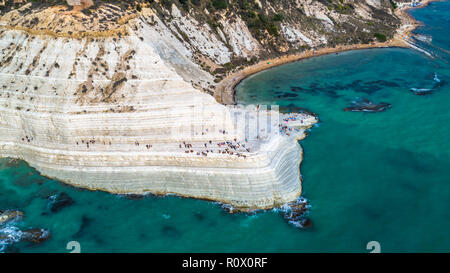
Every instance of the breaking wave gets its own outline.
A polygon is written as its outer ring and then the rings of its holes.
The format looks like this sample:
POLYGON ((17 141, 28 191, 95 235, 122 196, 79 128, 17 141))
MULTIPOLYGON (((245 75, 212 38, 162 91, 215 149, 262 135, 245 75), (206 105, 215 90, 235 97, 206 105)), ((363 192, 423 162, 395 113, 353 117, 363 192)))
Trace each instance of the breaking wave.
POLYGON ((23 233, 18 227, 14 226, 8 225, 0 229, 0 253, 3 253, 7 248, 13 244, 17 243, 21 240, 23 236, 23 233))

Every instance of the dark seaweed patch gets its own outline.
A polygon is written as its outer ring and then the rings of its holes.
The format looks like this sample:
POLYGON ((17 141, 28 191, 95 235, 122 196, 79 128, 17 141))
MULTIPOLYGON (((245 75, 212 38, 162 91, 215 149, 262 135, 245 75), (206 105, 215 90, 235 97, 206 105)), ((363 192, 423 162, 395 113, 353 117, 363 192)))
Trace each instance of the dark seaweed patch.
POLYGON ((289 93, 285 93, 276 97, 279 98, 294 98, 299 96, 297 94, 289 93))
POLYGON ((371 94, 380 90, 384 88, 376 84, 368 82, 369 83, 364 83, 360 80, 357 80, 347 85, 343 88, 341 89, 351 89, 355 91, 356 92, 360 92, 368 94, 371 94))
POLYGON ((290 89, 292 92, 308 94, 317 95, 315 94, 321 93, 327 96, 334 98, 341 97, 336 90, 353 90, 361 93, 372 94, 383 89, 387 87, 391 88, 400 86, 397 82, 393 81, 380 80, 364 82, 361 80, 356 80, 350 83, 345 84, 338 82, 331 84, 321 84, 317 82, 311 83, 308 87, 296 86, 291 86, 290 89))
POLYGON ((83 214, 81 224, 79 229, 73 236, 73 238, 80 238, 83 234, 84 233, 86 228, 89 227, 94 219, 89 217, 83 214))
POLYGON ((290 88, 292 90, 290 91, 297 92, 301 92, 305 90, 304 88, 298 86, 294 86, 290 88))
POLYGON ((400 85, 396 82, 392 82, 384 80, 379 80, 375 81, 371 81, 366 83, 366 84, 373 85, 379 85, 389 87, 399 87, 400 85))
POLYGON ((290 104, 286 106, 279 106, 281 107, 279 109, 281 113, 303 113, 318 117, 317 116, 317 115, 311 111, 305 108, 295 106, 294 104, 290 104))
POLYGON ((205 219, 204 215, 200 212, 196 212, 195 211, 194 216, 198 221, 203 221, 205 219))
POLYGON ((181 236, 181 234, 179 230, 172 226, 169 226, 167 225, 162 228, 162 233, 167 236, 172 237, 177 237, 181 236))

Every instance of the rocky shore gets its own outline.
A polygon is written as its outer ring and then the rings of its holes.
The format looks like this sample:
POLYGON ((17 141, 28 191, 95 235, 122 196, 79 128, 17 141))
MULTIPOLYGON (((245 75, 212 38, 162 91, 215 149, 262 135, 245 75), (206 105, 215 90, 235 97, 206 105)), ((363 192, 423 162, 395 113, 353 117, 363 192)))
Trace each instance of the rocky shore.
POLYGON ((14 252, 14 244, 21 242, 28 242, 32 243, 37 244, 41 243, 49 239, 51 235, 49 231, 44 229, 38 228, 34 228, 22 230, 15 226, 14 223, 22 220, 25 214, 21 211, 13 210, 0 211, 0 253, 7 252, 14 252))

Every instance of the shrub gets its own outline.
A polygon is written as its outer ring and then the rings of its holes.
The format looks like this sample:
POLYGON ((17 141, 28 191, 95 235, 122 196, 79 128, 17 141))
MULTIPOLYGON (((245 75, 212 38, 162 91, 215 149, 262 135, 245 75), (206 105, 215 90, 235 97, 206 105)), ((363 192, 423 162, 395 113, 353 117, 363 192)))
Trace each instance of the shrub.
POLYGON ((224 0, 213 0, 212 3, 212 4, 215 9, 219 10, 227 8, 227 2, 224 0))
POLYGON ((381 33, 375 33, 374 35, 377 40, 381 42, 386 42, 387 40, 387 39, 386 35, 385 35, 381 33))
POLYGON ((273 21, 282 21, 283 19, 283 15, 279 14, 275 14, 273 17, 273 21))

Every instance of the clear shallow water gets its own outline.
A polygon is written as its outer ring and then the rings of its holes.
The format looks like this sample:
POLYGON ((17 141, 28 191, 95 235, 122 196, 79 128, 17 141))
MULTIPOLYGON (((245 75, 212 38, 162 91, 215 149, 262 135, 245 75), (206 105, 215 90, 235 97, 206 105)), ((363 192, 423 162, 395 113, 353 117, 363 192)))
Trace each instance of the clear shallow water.
POLYGON ((447 15, 450 11, 450 2, 432 3, 428 8, 412 11, 414 15, 427 25, 416 32, 433 36, 432 44, 420 44, 440 57, 433 60, 420 53, 404 49, 382 49, 351 52, 315 58, 265 71, 246 80, 237 89, 237 100, 241 102, 303 107, 317 113, 321 122, 302 143, 305 151, 305 159, 301 169, 304 181, 304 195, 311 203, 310 217, 313 223, 312 229, 300 230, 287 224, 280 214, 270 211, 250 216, 245 214, 231 215, 212 202, 172 197, 132 200, 101 192, 91 192, 73 188, 40 176, 24 163, 10 165, 6 159, 0 160, 0 209, 18 209, 25 212, 25 220, 12 224, 22 229, 38 227, 49 229, 53 238, 41 244, 19 243, 14 250, 24 252, 67 252, 66 243, 73 240, 80 242, 82 252, 360 252, 367 252, 366 243, 375 240, 380 242, 382 251, 407 252, 450 251, 450 211, 448 207, 450 203, 450 85, 444 85, 429 96, 415 96, 409 88, 431 88, 435 72, 443 82, 450 82, 450 57, 440 49, 450 50, 450 32, 447 15), (377 102, 384 101, 392 104, 392 108, 383 113, 354 113, 341 110, 357 98, 366 98, 377 102), (49 212, 46 197, 57 192, 67 192, 76 203, 56 213, 49 212))
POLYGON ((304 107, 318 115, 321 121, 318 128, 314 128, 308 138, 302 142, 305 152, 305 159, 301 168, 304 180, 304 195, 312 202, 311 218, 315 226, 311 236, 298 242, 310 244, 306 247, 298 247, 302 251, 309 248, 314 251, 361 251, 362 244, 371 240, 380 241, 383 251, 450 251, 450 222, 448 206, 450 199, 450 89, 448 83, 436 89, 431 95, 419 96, 412 94, 410 88, 432 88, 435 83, 434 76, 447 83, 450 78, 449 55, 444 52, 450 49, 450 29, 447 15, 450 10, 450 2, 432 4, 427 8, 413 11, 413 15, 425 22, 426 27, 416 31, 433 37, 433 44, 419 44, 438 57, 432 60, 419 52, 403 49, 379 49, 349 52, 305 60, 260 73, 244 81, 238 88, 237 101, 243 103, 278 104, 282 106, 304 107), (343 111, 352 101, 365 98, 375 102, 389 102, 393 107, 382 113, 356 113, 343 111), (325 237, 330 240, 324 245, 318 245, 325 237))

